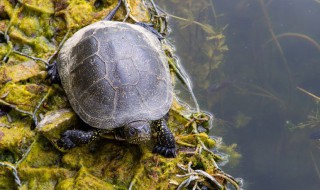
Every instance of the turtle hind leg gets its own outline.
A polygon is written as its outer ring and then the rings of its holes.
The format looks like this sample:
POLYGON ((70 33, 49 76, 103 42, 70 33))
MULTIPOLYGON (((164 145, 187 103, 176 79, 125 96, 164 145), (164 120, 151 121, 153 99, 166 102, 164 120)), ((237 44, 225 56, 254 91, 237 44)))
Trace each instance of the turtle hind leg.
POLYGON ((153 26, 153 24, 141 22, 136 22, 135 24, 140 26, 146 29, 154 34, 159 40, 163 40, 164 39, 163 35, 158 32, 153 26))
POLYGON ((115 8, 112 10, 110 12, 104 19, 104 20, 111 21, 119 8, 121 4, 121 0, 118 0, 118 2, 115 8))
POLYGON ((57 63, 56 61, 52 61, 54 62, 46 66, 48 67, 46 68, 48 73, 47 79, 49 79, 51 83, 55 83, 60 84, 61 82, 59 74, 57 68, 57 63))
POLYGON ((153 150, 153 153, 157 153, 167 158, 171 158, 176 157, 176 149, 175 140, 174 136, 168 127, 165 120, 163 119, 159 119, 161 120, 154 121, 152 125, 157 133, 157 143, 153 150))
POLYGON ((58 140, 57 145, 62 148, 65 149, 69 149, 82 145, 87 144, 95 140, 99 137, 99 132, 96 130, 89 131, 75 130, 68 130, 63 133, 61 138, 58 140))

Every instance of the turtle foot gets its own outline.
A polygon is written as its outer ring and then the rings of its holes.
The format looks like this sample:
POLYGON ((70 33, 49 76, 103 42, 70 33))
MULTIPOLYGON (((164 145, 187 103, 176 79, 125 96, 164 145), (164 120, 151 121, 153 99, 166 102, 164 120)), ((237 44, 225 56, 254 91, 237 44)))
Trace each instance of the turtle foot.
POLYGON ((53 63, 47 66, 47 70, 48 74, 47 78, 49 78, 51 83, 55 83, 57 84, 61 83, 59 74, 57 68, 57 63, 54 61, 53 63))
POLYGON ((59 147, 68 150, 66 149, 71 149, 75 147, 76 147, 76 145, 72 140, 72 136, 76 135, 73 130, 69 130, 64 133, 63 133, 61 138, 57 141, 57 144, 59 147))
POLYGON ((64 149, 70 149, 75 147, 78 146, 90 143, 92 141, 97 139, 97 138, 94 131, 89 131, 89 132, 78 130, 67 130, 67 131, 63 133, 61 139, 58 140, 57 143, 58 146, 64 149))
POLYGON ((176 157, 176 152, 175 147, 167 147, 159 145, 156 145, 153 150, 153 153, 157 153, 167 158, 172 158, 176 157))
POLYGON ((61 148, 66 150, 71 149, 77 146, 68 138, 62 138, 57 141, 57 145, 61 148))

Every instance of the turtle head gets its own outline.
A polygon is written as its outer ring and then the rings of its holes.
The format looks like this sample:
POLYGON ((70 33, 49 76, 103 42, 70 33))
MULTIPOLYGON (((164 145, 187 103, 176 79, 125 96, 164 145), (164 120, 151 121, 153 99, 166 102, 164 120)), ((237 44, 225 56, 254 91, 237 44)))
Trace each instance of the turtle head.
POLYGON ((123 138, 128 142, 132 144, 141 144, 146 142, 150 140, 152 135, 152 134, 149 122, 145 121, 134 121, 124 126, 123 131, 123 138))

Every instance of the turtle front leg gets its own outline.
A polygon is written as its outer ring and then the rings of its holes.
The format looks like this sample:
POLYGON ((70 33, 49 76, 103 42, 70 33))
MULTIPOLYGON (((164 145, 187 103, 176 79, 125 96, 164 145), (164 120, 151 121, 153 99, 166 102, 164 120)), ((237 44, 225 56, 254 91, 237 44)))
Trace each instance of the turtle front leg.
POLYGON ((175 140, 174 136, 168 127, 165 120, 163 119, 159 119, 161 120, 154 121, 152 125, 157 133, 157 143, 153 150, 153 153, 157 153, 167 158, 171 158, 176 157, 176 151, 175 140))
POLYGON ((87 144, 99 138, 99 132, 96 130, 89 131, 75 130, 68 130, 63 133, 61 138, 58 140, 57 145, 62 148, 65 149, 69 149, 82 145, 87 144))

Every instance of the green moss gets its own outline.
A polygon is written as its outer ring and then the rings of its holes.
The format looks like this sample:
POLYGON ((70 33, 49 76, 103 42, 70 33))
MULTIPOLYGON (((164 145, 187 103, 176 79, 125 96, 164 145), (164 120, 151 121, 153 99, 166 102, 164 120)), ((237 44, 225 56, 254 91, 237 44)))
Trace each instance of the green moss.
POLYGON ((14 11, 14 6, 9 2, 11 1, 5 0, 0 2, 0 6, 4 8, 4 12, 8 15, 12 15, 14 11))
POLYGON ((52 189, 56 186, 57 182, 61 181, 66 178, 73 176, 75 172, 69 170, 61 167, 59 167, 60 160, 61 156, 59 151, 52 147, 49 141, 44 138, 45 137, 38 136, 35 141, 32 145, 27 157, 19 164, 18 169, 20 178, 24 181, 22 189, 52 189))
MULTIPOLYGON (((49 141, 43 137, 38 135, 33 139, 35 140, 33 144, 32 145, 27 157, 23 160, 19 166, 19 168, 25 168, 23 167, 30 168, 42 168, 40 167, 48 168, 52 167, 53 168, 57 168, 57 163, 59 163, 60 157, 61 157, 60 152, 53 147, 51 145, 49 141), (38 159, 40 158, 46 158, 44 159, 38 159)), ((33 174, 28 174, 31 175, 33 174)))
POLYGON ((14 179, 12 175, 12 173, 9 168, 3 167, 5 166, 0 166, 0 189, 3 190, 11 190, 16 189, 15 182, 14 184, 14 179))
POLYGON ((21 24, 19 25, 20 29, 24 31, 26 35, 30 36, 34 36, 37 35, 40 28, 39 22, 37 18, 33 17, 25 17, 21 20, 21 24))
POLYGON ((19 175, 20 177, 24 182, 21 188, 22 190, 27 189, 25 190, 32 189, 54 189, 58 182, 70 177, 73 175, 73 172, 68 171, 67 169, 61 168, 47 168, 43 167, 39 168, 31 168, 26 167, 19 169, 19 175))
POLYGON ((9 50, 9 46, 6 44, 0 44, 0 59, 2 60, 4 56, 8 51, 9 50))
POLYGON ((20 158, 23 153, 31 143, 33 138, 35 134, 35 132, 30 130, 29 125, 30 127, 30 121, 22 120, 18 120, 10 123, 8 122, 6 117, 4 117, 6 116, 0 117, 0 153, 2 153, 1 159, 0 161, 11 161, 14 157, 14 161, 15 161, 20 158))
POLYGON ((72 1, 71 1, 67 9, 69 15, 68 16, 69 20, 67 20, 68 23, 70 28, 74 28, 75 27, 77 28, 87 24, 89 24, 84 22, 84 21, 88 21, 87 17, 91 17, 92 19, 93 8, 89 2, 85 0, 74 0, 72 1))
POLYGON ((57 185, 56 189, 59 190, 67 190, 82 189, 99 190, 114 189, 115 186, 100 179, 92 175, 88 172, 86 168, 81 168, 76 175, 75 178, 71 178, 64 180, 60 183, 57 185))
POLYGON ((54 4, 52 0, 27 0, 23 1, 24 6, 29 10, 42 13, 45 14, 53 14, 54 12, 54 4))
POLYGON ((2 100, 7 103, 22 110, 32 112, 35 108, 36 104, 37 105, 48 89, 47 87, 43 85, 31 84, 19 84, 11 82, 7 82, 0 90, 0 94, 5 97, 2 100))

